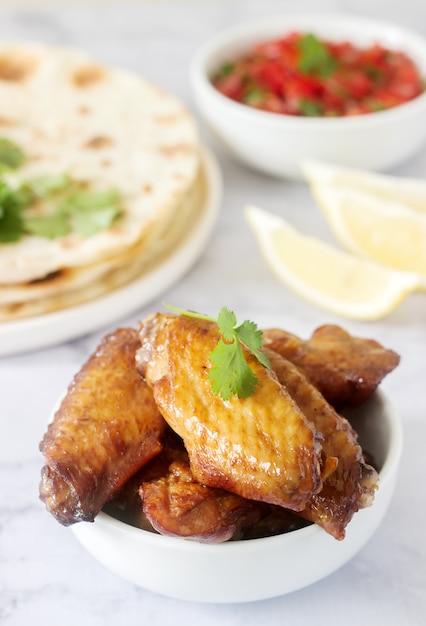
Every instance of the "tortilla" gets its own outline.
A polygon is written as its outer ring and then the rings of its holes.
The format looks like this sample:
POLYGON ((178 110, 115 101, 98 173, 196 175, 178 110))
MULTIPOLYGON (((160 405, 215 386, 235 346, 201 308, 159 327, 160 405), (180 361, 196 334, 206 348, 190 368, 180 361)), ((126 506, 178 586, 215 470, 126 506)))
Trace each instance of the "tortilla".
POLYGON ((40 44, 9 43, 0 45, 0 136, 14 142, 24 151, 26 159, 18 169, 7 175, 12 182, 65 173, 92 190, 118 189, 122 198, 123 214, 112 226, 89 237, 72 234, 52 240, 37 236, 26 235, 16 243, 0 244, 0 321, 49 311, 54 300, 54 309, 74 304, 74 298, 60 296, 70 291, 90 297, 113 287, 99 287, 106 283, 118 286, 166 252, 168 228, 172 229, 170 241, 185 215, 185 204, 192 205, 192 198, 200 189, 200 154, 197 128, 194 118, 178 99, 137 75, 122 69, 102 66, 80 51, 40 44), (37 306, 20 306, 38 300, 37 306), (113 272, 116 278, 106 280, 113 272))
POLYGON ((171 254, 188 235, 199 219, 206 199, 207 187, 204 172, 201 170, 196 182, 179 207, 175 219, 154 239, 150 245, 141 250, 138 244, 123 253, 123 255, 94 265, 80 268, 70 268, 60 271, 41 280, 22 285, 0 287, 0 323, 53 312, 65 308, 78 305, 105 295, 118 288, 126 285, 147 273, 165 258, 171 254), (7 297, 2 300, 2 293, 7 297))

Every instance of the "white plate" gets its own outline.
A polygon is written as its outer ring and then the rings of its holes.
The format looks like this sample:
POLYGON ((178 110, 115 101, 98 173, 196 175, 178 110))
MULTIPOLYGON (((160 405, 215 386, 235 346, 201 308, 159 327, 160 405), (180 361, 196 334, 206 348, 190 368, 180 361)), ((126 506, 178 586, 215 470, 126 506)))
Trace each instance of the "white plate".
POLYGON ((129 314, 153 300, 181 278, 198 259, 203 252, 216 222, 219 211, 222 192, 222 179, 219 165, 211 153, 203 148, 202 155, 208 186, 206 202, 200 218, 178 248, 151 271, 135 281, 102 297, 84 304, 59 311, 13 322, 0 323, 0 357, 42 348, 73 339, 96 330, 101 327, 105 327, 116 320, 129 314))

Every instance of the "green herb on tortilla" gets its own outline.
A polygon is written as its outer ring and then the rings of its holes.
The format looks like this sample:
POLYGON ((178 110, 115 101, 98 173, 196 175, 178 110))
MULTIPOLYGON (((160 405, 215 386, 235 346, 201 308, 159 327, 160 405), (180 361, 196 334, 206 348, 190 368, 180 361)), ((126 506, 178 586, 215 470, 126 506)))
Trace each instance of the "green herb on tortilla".
POLYGON ((21 237, 24 229, 22 215, 22 211, 27 205, 27 195, 19 190, 13 190, 7 183, 0 179, 0 243, 10 243, 18 241, 21 237))
POLYGON ((63 214, 67 215, 72 227, 73 232, 83 236, 90 236, 110 226, 121 213, 120 202, 120 194, 116 189, 98 192, 85 190, 77 190, 65 197, 59 209, 63 214))
POLYGON ((20 166, 25 159, 25 155, 19 146, 7 139, 0 136, 0 169, 15 169, 20 166))
POLYGON ((17 168, 22 161, 13 149, 18 148, 6 140, 0 140, 0 244, 18 242, 24 236, 30 234, 50 239, 54 239, 71 234, 88 237, 110 227, 122 213, 122 200, 119 192, 115 189, 96 191, 87 189, 84 183, 74 180, 65 173, 26 180, 15 186, 6 180, 1 175, 10 170, 13 162, 17 168), (2 148, 6 156, 2 159, 2 148), (4 147, 8 146, 9 152, 4 147))

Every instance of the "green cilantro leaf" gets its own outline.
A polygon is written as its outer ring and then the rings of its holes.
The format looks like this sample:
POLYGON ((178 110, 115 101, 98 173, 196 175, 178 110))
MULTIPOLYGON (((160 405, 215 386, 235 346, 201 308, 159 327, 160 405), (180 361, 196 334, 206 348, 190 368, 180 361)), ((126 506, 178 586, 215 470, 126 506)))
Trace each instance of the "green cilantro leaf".
POLYGON ((298 66, 301 71, 306 74, 316 75, 325 78, 333 73, 337 66, 337 62, 326 45, 313 34, 309 33, 300 38, 298 45, 301 54, 298 66))
POLYGON ((0 243, 12 243, 17 241, 21 238, 23 231, 23 220, 21 215, 22 209, 26 207, 28 203, 28 199, 27 194, 17 193, 4 181, 0 179, 0 243))
POLYGON ((220 396, 226 401, 236 394, 240 398, 245 398, 250 396, 255 390, 258 380, 253 371, 247 363, 244 357, 240 341, 236 339, 230 343, 225 342, 221 338, 214 349, 209 356, 213 366, 209 371, 209 378, 212 383, 212 388, 215 394, 220 396))
POLYGON ((25 218, 24 223, 25 231, 30 234, 39 236, 50 239, 54 239, 65 236, 71 232, 71 226, 65 215, 55 213, 51 215, 47 215, 30 217, 25 218))
POLYGON ((230 399, 233 395, 237 395, 240 399, 249 397, 255 390, 258 380, 254 372, 247 362, 244 353, 243 346, 265 367, 270 370, 271 366, 268 357, 261 350, 263 343, 263 334, 252 321, 246 320, 238 327, 235 313, 222 306, 217 319, 190 311, 183 310, 166 304, 166 307, 180 314, 202 319, 217 323, 220 331, 221 337, 214 349, 210 354, 210 359, 212 366, 209 372, 209 378, 212 383, 213 392, 226 400, 230 399))
POLYGON ((80 189, 73 192, 69 195, 65 197, 58 210, 63 214, 68 215, 72 225, 72 231, 82 236, 90 236, 110 226, 121 213, 120 199, 120 195, 118 191, 114 189, 103 191, 97 191, 80 189))
POLYGON ((72 231, 79 235, 86 237, 96 234, 96 233, 109 227, 121 212, 118 206, 110 206, 98 210, 88 211, 75 211, 72 215, 72 231))
POLYGON ((15 169, 21 165, 25 158, 25 156, 21 148, 9 140, 5 138, 0 138, 0 164, 7 167, 5 168, 15 169))
POLYGON ((267 356, 261 349, 263 345, 263 332, 257 328, 255 323, 248 320, 245 320, 240 326, 235 329, 235 332, 239 338, 240 341, 247 346, 260 363, 269 369, 271 367, 267 356))
POLYGON ((244 95, 243 100, 245 104, 250 105, 254 107, 259 106, 265 101, 267 93, 265 90, 257 87, 251 87, 247 89, 244 95))
POLYGON ((80 189, 73 192, 66 197, 61 207, 61 210, 71 213, 75 211, 81 212, 85 211, 87 212, 101 210, 118 205, 120 201, 120 195, 118 191, 114 189, 99 191, 80 189))
POLYGON ((26 181, 23 186, 29 193, 38 198, 45 198, 57 192, 63 191, 72 186, 72 182, 67 173, 61 173, 56 175, 48 175, 42 176, 26 181))
POLYGON ((0 138, 0 243, 10 243, 19 241, 26 233, 52 239, 62 237, 72 233, 87 237, 109 227, 122 212, 120 192, 115 189, 96 191, 86 189, 84 183, 74 180, 66 173, 42 176, 12 185, 1 176, 20 166, 25 159, 24 153, 19 146, 5 138, 0 138))
POLYGON ((230 62, 224 62, 219 68, 215 77, 217 79, 226 77, 230 75, 234 70, 235 64, 234 64, 230 62))
POLYGON ((306 116, 312 117, 319 116, 323 114, 323 110, 321 106, 317 103, 311 100, 301 98, 299 102, 299 108, 301 113, 306 116))
POLYGON ((19 212, 14 209, 7 209, 4 207, 0 207, 0 243, 13 243, 17 241, 21 238, 23 230, 23 224, 19 212))

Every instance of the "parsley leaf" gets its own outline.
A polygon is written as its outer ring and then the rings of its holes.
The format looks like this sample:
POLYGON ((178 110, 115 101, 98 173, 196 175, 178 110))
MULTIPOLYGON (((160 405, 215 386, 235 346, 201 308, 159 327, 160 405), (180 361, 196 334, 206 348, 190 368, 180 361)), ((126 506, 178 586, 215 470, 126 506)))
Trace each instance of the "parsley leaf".
POLYGON ((244 353, 243 346, 266 368, 271 369, 268 357, 261 350, 263 343, 263 334, 252 321, 246 320, 238 327, 235 313, 222 306, 217 319, 190 311, 183 310, 169 305, 164 305, 180 314, 202 319, 217 323, 221 336, 215 348, 210 354, 212 366, 209 372, 209 378, 212 383, 213 392, 224 400, 230 399, 233 395, 237 395, 240 399, 249 397, 255 390, 258 381, 257 377, 247 362, 244 353))
POLYGON ((298 45, 301 54, 298 66, 301 71, 306 74, 316 75, 325 78, 333 73, 337 66, 337 61, 332 55, 326 44, 319 40, 314 34, 309 33, 300 38, 298 45))

